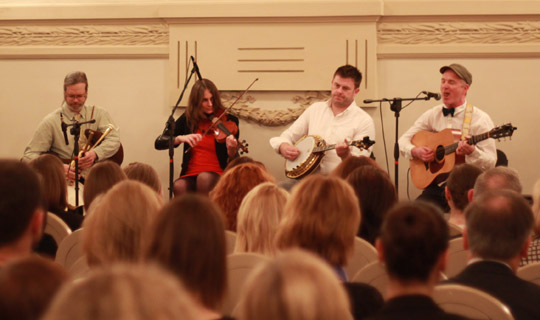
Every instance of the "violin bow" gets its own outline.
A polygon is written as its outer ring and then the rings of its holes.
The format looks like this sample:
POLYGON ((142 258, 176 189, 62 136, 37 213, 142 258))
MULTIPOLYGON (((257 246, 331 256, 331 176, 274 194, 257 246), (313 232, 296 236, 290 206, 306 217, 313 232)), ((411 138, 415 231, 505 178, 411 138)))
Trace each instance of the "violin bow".
POLYGON ((203 134, 203 136, 207 134, 208 132, 214 128, 216 123, 231 109, 243 96, 246 92, 248 92, 255 82, 259 80, 258 78, 257 78, 253 80, 253 81, 236 99, 229 107, 225 109, 223 113, 214 121, 211 122, 213 122, 207 129, 203 134))
MULTIPOLYGON (((202 135, 205 136, 209 131, 213 129, 221 118, 241 99, 246 92, 248 92, 255 82, 259 80, 257 77, 236 99, 229 107, 224 110, 224 112, 214 121, 213 119, 212 123, 205 131, 202 135)), ((186 153, 192 148, 190 147, 186 149, 185 153, 186 153)))

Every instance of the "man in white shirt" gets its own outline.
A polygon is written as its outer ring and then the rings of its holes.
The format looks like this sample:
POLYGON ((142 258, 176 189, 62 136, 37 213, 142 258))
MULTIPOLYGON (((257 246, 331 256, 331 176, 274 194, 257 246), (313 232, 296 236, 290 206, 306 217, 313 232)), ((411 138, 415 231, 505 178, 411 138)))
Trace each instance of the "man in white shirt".
MULTIPOLYGON (((82 124, 80 133, 79 148, 83 147, 87 140, 84 134, 85 129, 90 129, 105 132, 109 125, 114 126, 114 122, 108 112, 103 108, 85 105, 88 92, 88 81, 85 72, 76 71, 65 76, 64 83, 64 101, 61 107, 46 116, 39 125, 24 152, 23 161, 29 162, 44 153, 51 152, 68 164, 73 157, 74 136, 68 132, 64 134, 62 127, 63 122, 70 124, 77 122, 83 122, 95 119, 95 124, 82 124), (69 143, 65 142, 66 137, 69 143)), ((88 169, 99 160, 105 160, 113 156, 120 149, 120 138, 117 130, 112 130, 104 139, 100 145, 83 155, 79 160, 79 170, 88 169)), ((75 178, 74 168, 65 163, 65 170, 71 179, 75 178)))
POLYGON ((320 173, 327 174, 331 171, 344 159, 350 155, 371 155, 371 149, 363 150, 351 147, 346 143, 355 140, 361 140, 368 135, 370 140, 375 140, 375 129, 373 120, 367 113, 356 105, 354 98, 358 94, 362 76, 358 69, 350 65, 346 65, 338 68, 334 74, 331 84, 331 99, 327 101, 314 103, 286 130, 278 137, 271 138, 270 143, 273 149, 286 159, 293 161, 300 155, 300 150, 293 145, 305 135, 317 135, 323 138, 327 144, 336 144, 335 150, 327 151, 320 165, 320 173))
MULTIPOLYGON (((448 128, 452 129, 456 141, 461 135, 467 111, 473 115, 470 123, 467 136, 477 135, 490 131, 494 126, 492 121, 488 114, 478 108, 467 104, 466 96, 472 82, 472 75, 465 67, 459 64, 452 64, 439 69, 442 75, 440 87, 443 103, 430 109, 420 116, 411 128, 402 135, 399 140, 399 146, 402 155, 409 159, 418 159, 425 162, 430 162, 434 160, 434 150, 426 146, 416 146, 410 141, 419 131, 439 132, 448 128)), ((485 171, 495 166, 497 155, 494 139, 487 139, 471 146, 466 140, 460 140, 455 155, 464 157, 466 163, 475 165, 485 171)), ((425 189, 420 198, 426 200, 435 202, 448 212, 448 207, 444 195, 444 186, 440 186, 441 181, 437 180, 425 189)))

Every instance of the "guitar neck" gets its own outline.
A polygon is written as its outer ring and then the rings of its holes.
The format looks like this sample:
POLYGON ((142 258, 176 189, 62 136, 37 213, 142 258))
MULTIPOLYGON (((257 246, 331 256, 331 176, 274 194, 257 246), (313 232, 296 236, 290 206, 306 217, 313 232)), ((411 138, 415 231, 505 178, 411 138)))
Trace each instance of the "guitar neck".
MULTIPOLYGON (((481 141, 488 139, 490 137, 489 132, 488 132, 473 136, 470 138, 466 139, 469 145, 474 145, 481 141)), ((455 152, 458 146, 459 141, 455 143, 451 144, 452 145, 445 146, 445 154, 449 154, 455 152)))

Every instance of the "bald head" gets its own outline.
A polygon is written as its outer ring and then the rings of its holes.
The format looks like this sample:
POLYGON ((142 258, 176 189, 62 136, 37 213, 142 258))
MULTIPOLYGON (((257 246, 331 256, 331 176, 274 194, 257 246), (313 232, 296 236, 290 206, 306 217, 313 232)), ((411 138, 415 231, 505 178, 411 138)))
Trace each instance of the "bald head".
POLYGON ((486 171, 480 175, 478 177, 474 185, 474 199, 475 199, 481 196, 485 193, 491 190, 497 190, 502 189, 511 190, 521 194, 522 190, 522 186, 517 173, 515 170, 507 167, 496 167, 486 171))
POLYGON ((531 232, 534 218, 530 207, 524 198, 517 192, 505 189, 488 191, 474 200, 465 210, 466 224, 466 231, 468 239, 469 248, 475 256, 486 259, 507 260, 513 258, 520 253, 528 238, 531 232))

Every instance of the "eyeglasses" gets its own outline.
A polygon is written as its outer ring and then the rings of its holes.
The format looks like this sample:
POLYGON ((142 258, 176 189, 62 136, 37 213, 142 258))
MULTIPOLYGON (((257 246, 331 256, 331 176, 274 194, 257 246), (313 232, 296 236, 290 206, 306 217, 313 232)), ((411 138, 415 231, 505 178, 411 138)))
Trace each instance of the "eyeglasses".
POLYGON ((81 94, 83 95, 66 95, 66 99, 67 98, 71 100, 76 99, 81 99, 86 98, 86 94, 81 94))

